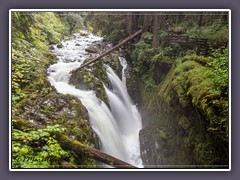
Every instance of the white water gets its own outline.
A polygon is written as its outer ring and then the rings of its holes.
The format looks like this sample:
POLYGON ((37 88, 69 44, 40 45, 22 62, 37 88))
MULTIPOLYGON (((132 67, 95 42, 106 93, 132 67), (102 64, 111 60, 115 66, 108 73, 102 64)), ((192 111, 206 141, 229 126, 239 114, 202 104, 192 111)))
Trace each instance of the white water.
POLYGON ((119 58, 120 62, 123 67, 122 76, 122 82, 110 67, 106 65, 107 74, 112 85, 113 89, 111 90, 105 87, 110 106, 110 110, 103 101, 97 98, 94 91, 88 91, 76 89, 74 86, 68 84, 69 78, 69 72, 73 69, 81 65, 85 58, 89 57, 89 54, 84 51, 86 47, 93 43, 101 42, 102 38, 93 35, 89 33, 88 37, 83 37, 78 34, 75 34, 75 39, 63 42, 63 48, 55 48, 54 51, 57 55, 58 59, 58 63, 50 66, 48 70, 49 74, 48 78, 52 85, 56 87, 57 91, 64 94, 71 94, 78 98, 86 108, 89 114, 91 126, 98 136, 101 142, 101 150, 111 155, 142 168, 142 162, 140 155, 139 139, 138 134, 141 127, 141 117, 137 110, 136 106, 134 106, 127 92, 126 85, 126 78, 124 72, 127 66, 127 64, 124 58, 119 58), (77 42, 81 46, 74 46, 77 42))

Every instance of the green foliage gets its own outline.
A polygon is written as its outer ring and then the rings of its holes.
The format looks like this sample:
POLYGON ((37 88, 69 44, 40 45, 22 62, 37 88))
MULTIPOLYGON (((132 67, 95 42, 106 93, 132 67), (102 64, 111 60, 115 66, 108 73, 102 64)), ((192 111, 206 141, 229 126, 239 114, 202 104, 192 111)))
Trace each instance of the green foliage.
POLYGON ((43 13, 37 12, 39 13, 33 13, 33 16, 35 20, 35 23, 30 27, 31 31, 31 34, 36 44, 43 47, 45 46, 46 42, 50 42, 59 43, 64 31, 65 31, 65 27, 64 26, 59 19, 60 18, 57 18, 53 12, 41 12, 43 13))
POLYGON ((165 53, 163 54, 171 58, 175 58, 179 57, 182 50, 183 50, 179 44, 174 44, 167 47, 164 47, 163 52, 165 53))
POLYGON ((152 74, 146 73, 146 75, 144 75, 140 78, 143 80, 144 84, 145 87, 148 92, 150 92, 154 90, 157 86, 152 76, 150 75, 152 74))
POLYGON ((48 52, 49 49, 46 43, 53 42, 57 43, 62 35, 61 33, 64 29, 64 27, 60 21, 55 15, 54 13, 46 12, 31 12, 27 13, 23 12, 13 12, 12 15, 12 98, 13 112, 15 112, 19 105, 18 103, 22 100, 27 97, 30 92, 25 91, 27 87, 37 80, 40 74, 46 74, 46 68, 50 64, 56 62, 56 56, 48 52))
POLYGON ((215 148, 214 145, 208 142, 209 143, 199 143, 196 147, 194 151, 195 151, 195 156, 196 162, 197 164, 210 165, 220 165, 222 160, 222 159, 221 155, 218 155, 218 153, 215 148))
POLYGON ((70 33, 76 32, 85 27, 82 26, 84 26, 83 24, 83 20, 81 16, 82 15, 76 12, 72 12, 66 13, 65 11, 64 21, 66 21, 69 27, 70 31, 70 33))
POLYGON ((151 43, 148 42, 151 35, 147 32, 143 34, 142 35, 141 40, 139 42, 135 44, 135 48, 132 52, 131 54, 131 58, 133 59, 133 69, 135 73, 140 73, 141 75, 145 73, 147 68, 146 65, 147 61, 152 58, 151 57, 150 51, 151 53, 151 43))
POLYGON ((144 32, 141 36, 141 40, 148 44, 151 44, 153 36, 153 34, 149 32, 144 32))
MULTIPOLYGON (((51 89, 46 79, 46 70, 49 65, 56 62, 56 55, 49 52, 48 44, 53 43, 59 43, 65 32, 66 28, 54 13, 46 12, 12 12, 12 67, 12 119, 13 123, 17 119, 24 119, 28 109, 31 110, 31 108, 25 106, 24 113, 20 113, 19 109, 24 104, 34 99, 36 104, 31 104, 31 106, 38 106, 37 97, 48 94, 51 89)), ((53 134, 63 132, 64 129, 56 125, 57 126, 49 126, 44 129, 35 130, 27 129, 22 131, 14 128, 12 130, 12 168, 35 168, 76 167, 72 164, 75 164, 74 160, 70 155, 70 154, 63 150, 54 138, 53 134)))
POLYGON ((103 36, 106 41, 112 41, 116 40, 117 42, 124 37, 125 37, 126 31, 125 24, 126 26, 126 13, 124 12, 100 12, 102 13, 96 12, 92 12, 94 13, 90 13, 86 16, 84 24, 85 23, 86 25, 88 21, 91 28, 93 28, 93 33, 103 36))
POLYGON ((106 35, 104 39, 108 42, 114 41, 115 40, 120 38, 118 37, 123 37, 124 35, 124 30, 119 29, 115 29, 115 30, 110 33, 111 34, 106 35))
POLYGON ((54 138, 53 133, 61 133, 66 130, 58 125, 48 126, 44 129, 33 130, 27 129, 23 131, 16 129, 12 129, 12 168, 50 168, 59 167, 62 161, 71 161, 69 153, 63 150, 59 144, 54 138))
POLYGON ((210 40, 211 41, 224 42, 228 41, 228 27, 226 23, 221 19, 215 19, 211 25, 210 25, 198 27, 197 23, 196 22, 194 23, 190 26, 188 26, 186 33, 187 35, 191 37, 206 38, 210 40))
POLYGON ((36 22, 35 21, 33 16, 32 13, 28 12, 12 12, 12 39, 25 39, 29 41, 31 41, 32 40, 30 26, 31 28, 32 23, 36 22))
POLYGON ((19 102, 26 97, 28 93, 25 89, 34 82, 38 80, 40 76, 39 74, 45 74, 46 70, 46 67, 51 63, 55 62, 56 58, 54 54, 44 52, 40 49, 35 48, 33 45, 25 40, 18 39, 13 43, 12 54, 12 102, 13 108, 17 107, 19 102))
POLYGON ((169 33, 164 30, 160 30, 159 32, 158 39, 159 43, 160 41, 159 45, 160 44, 163 42, 164 42, 164 41, 168 35, 168 34, 169 33))
POLYGON ((228 88, 228 53, 228 49, 225 49, 222 54, 219 50, 217 50, 212 53, 212 57, 213 56, 207 64, 208 66, 212 68, 212 72, 210 73, 212 78, 213 78, 213 82, 217 90, 222 92, 223 91, 227 88, 228 88))

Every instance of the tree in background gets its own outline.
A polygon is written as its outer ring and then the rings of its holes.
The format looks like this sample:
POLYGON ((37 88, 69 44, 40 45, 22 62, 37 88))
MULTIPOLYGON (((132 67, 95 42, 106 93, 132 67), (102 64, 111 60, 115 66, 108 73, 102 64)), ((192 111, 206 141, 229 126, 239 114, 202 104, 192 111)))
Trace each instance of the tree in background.
POLYGON ((158 40, 159 28, 159 15, 158 14, 154 14, 153 17, 153 26, 152 24, 153 28, 152 27, 153 31, 152 30, 153 34, 152 47, 155 48, 156 48, 158 44, 158 40))

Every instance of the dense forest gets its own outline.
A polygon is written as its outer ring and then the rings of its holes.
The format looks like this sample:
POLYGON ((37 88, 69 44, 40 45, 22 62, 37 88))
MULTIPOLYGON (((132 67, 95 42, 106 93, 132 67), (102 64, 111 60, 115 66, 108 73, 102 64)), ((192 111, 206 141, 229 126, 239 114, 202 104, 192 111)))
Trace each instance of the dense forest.
MULTIPOLYGON (((64 45, 74 41, 74 50, 82 46, 75 38, 88 38, 90 33, 103 38, 101 42, 84 48, 87 54, 82 63, 88 62, 115 46, 119 46, 88 66, 78 69, 69 74, 69 83, 81 90, 93 90, 98 98, 114 111, 106 88, 115 88, 109 76, 110 70, 106 68, 106 64, 113 68, 117 75, 120 76, 123 68, 118 60, 120 56, 126 59, 128 66, 126 76, 126 85, 129 95, 139 111, 141 116, 142 127, 139 132, 140 158, 144 168, 229 168, 229 74, 228 70, 229 62, 229 21, 228 12, 212 12, 208 11, 198 12, 95 12, 35 12, 13 11, 11 15, 11 83, 12 109, 11 166, 13 168, 109 168, 101 163, 120 168, 132 168, 132 162, 114 157, 105 150, 104 145, 91 120, 91 115, 88 107, 81 99, 73 95, 61 93, 49 80, 51 66, 59 61, 59 57, 63 56, 67 51, 60 55, 56 53, 56 49, 64 49, 64 45)), ((71 63, 77 60, 71 59, 71 63)))

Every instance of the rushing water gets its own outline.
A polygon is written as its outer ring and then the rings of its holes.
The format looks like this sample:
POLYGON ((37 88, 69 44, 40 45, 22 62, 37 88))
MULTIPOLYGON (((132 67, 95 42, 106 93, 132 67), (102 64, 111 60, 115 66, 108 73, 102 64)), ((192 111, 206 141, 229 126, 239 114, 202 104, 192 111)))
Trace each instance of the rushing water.
POLYGON ((98 136, 101 142, 101 150, 111 155, 142 168, 142 161, 140 157, 140 149, 138 132, 141 128, 141 117, 136 107, 132 102, 127 92, 126 83, 125 70, 127 66, 126 59, 119 57, 120 62, 123 68, 122 71, 122 80, 116 75, 112 68, 106 65, 107 74, 112 86, 112 90, 104 86, 110 105, 110 110, 103 101, 96 97, 95 91, 89 90, 81 90, 76 88, 68 83, 70 75, 69 72, 75 68, 80 66, 87 57, 89 57, 89 53, 85 52, 85 48, 94 43, 101 43, 102 39, 87 32, 87 36, 80 36, 80 34, 75 34, 75 39, 62 42, 63 48, 55 48, 54 51, 58 58, 58 62, 50 66, 48 70, 49 74, 48 77, 51 83, 60 93, 73 95, 79 99, 88 111, 90 119, 91 126, 98 136), (76 46, 77 43, 81 46, 76 46))

